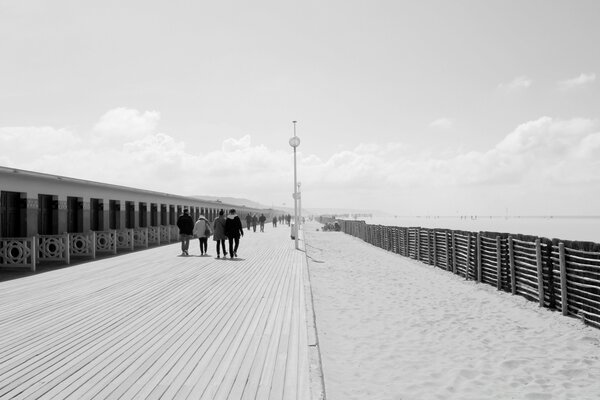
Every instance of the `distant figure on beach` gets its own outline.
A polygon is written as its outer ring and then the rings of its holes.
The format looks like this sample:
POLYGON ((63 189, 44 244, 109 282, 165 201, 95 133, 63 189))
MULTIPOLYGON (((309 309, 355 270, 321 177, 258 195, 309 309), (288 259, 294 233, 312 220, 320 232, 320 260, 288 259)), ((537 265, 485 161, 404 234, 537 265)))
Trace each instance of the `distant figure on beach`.
POLYGON ((235 209, 231 209, 228 216, 227 216, 225 228, 225 234, 228 238, 229 244, 230 258, 237 257, 237 248, 238 250, 240 236, 244 236, 242 224, 240 218, 236 214, 235 209))
POLYGON ((266 219, 266 217, 262 212, 260 218, 259 216, 260 231, 263 232, 264 232, 264 230, 266 219))
POLYGON ((227 254, 225 243, 226 239, 225 231, 226 219, 224 215, 224 209, 220 209, 218 217, 213 221, 213 239, 216 243, 217 258, 220 258, 220 246, 223 251, 224 258, 226 258, 227 254))
POLYGON ((209 221, 205 217, 205 216, 201 214, 195 224, 193 230, 193 235, 199 239, 199 243, 201 255, 207 254, 207 244, 208 238, 212 233, 212 229, 209 221))
POLYGON ((184 209, 183 214, 178 217, 177 224, 179 231, 180 239, 181 243, 182 255, 187 256, 189 247, 189 241, 193 234, 194 222, 192 218, 189 214, 188 209, 184 209))
POLYGON ((252 220, 252 217, 249 212, 246 216, 247 231, 248 230, 249 232, 251 224, 252 220))
POLYGON ((257 222, 258 224, 258 219, 255 213, 252 217, 252 223, 253 231, 256 232, 257 222))
POLYGON ((290 226, 291 220, 291 215, 289 214, 285 217, 287 225, 290 226))
POLYGON ((272 220, 273 227, 277 227, 277 222, 278 220, 276 216, 274 216, 272 220))

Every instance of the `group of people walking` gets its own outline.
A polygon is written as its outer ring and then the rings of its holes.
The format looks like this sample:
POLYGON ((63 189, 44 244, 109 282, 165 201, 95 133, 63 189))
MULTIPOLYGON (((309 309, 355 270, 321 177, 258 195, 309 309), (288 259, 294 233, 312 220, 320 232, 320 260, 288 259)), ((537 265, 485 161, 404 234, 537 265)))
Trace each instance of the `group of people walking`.
POLYGON ((184 209, 183 214, 177 219, 177 225, 179 229, 182 253, 183 257, 189 255, 189 242, 193 237, 197 237, 199 241, 201 255, 207 254, 208 242, 208 238, 212 235, 213 239, 216 243, 217 258, 220 258, 221 250, 225 259, 228 255, 225 244, 227 239, 229 243, 229 254, 231 258, 237 257, 237 253, 240 237, 244 235, 242 224, 240 219, 237 215, 235 209, 231 209, 226 217, 223 209, 220 210, 217 218, 211 223, 206 219, 204 215, 200 215, 195 223, 187 210, 189 209, 184 209))
POLYGON ((257 224, 259 224, 261 233, 262 232, 264 232, 264 227, 267 217, 263 214, 261 214, 258 218, 256 214, 252 215, 248 214, 246 216, 246 225, 248 230, 250 230, 251 225, 255 233, 256 231, 257 224))

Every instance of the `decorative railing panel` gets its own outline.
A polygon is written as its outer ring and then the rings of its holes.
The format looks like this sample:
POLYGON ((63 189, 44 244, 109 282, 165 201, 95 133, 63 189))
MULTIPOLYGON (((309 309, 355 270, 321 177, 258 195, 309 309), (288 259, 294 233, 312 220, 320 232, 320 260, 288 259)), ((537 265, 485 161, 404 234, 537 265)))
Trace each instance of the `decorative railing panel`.
POLYGON ((169 226, 165 226, 163 225, 159 227, 160 229, 160 242, 163 243, 169 243, 173 240, 171 237, 171 230, 169 226))
POLYGON ((160 232, 160 230, 158 226, 152 226, 148 228, 148 244, 156 245, 160 245, 161 241, 160 232))
POLYGON ((96 254, 96 235, 94 231, 87 233, 69 233, 69 239, 70 245, 69 247, 71 256, 87 256, 95 258, 96 254))
POLYGON ((96 253, 108 253, 117 254, 117 237, 116 230, 110 230, 108 231, 94 231, 95 235, 96 253))
POLYGON ((116 232, 117 249, 123 250, 127 250, 134 251, 134 229, 121 229, 116 232))
POLYGON ((35 271, 36 265, 36 240, 33 238, 0 238, 0 267, 19 268, 29 268, 33 271, 35 271))
POLYGON ((134 229, 134 244, 136 247, 140 247, 147 248, 148 246, 148 228, 138 228, 134 229))
POLYGON ((67 264, 70 264, 70 242, 69 235, 65 233, 62 235, 39 235, 36 237, 37 241, 37 262, 48 261, 63 261, 67 264))

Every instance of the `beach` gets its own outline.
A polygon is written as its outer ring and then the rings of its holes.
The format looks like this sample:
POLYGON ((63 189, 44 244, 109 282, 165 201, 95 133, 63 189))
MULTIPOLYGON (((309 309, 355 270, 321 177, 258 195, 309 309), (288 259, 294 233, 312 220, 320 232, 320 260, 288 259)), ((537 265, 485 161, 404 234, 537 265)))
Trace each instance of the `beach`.
POLYGON ((491 286, 470 281, 440 269, 382 250, 341 232, 322 232, 318 223, 308 223, 305 228, 306 247, 327 398, 332 400, 353 399, 597 399, 600 392, 600 330, 585 326, 581 321, 538 307, 537 303, 497 290, 491 286))

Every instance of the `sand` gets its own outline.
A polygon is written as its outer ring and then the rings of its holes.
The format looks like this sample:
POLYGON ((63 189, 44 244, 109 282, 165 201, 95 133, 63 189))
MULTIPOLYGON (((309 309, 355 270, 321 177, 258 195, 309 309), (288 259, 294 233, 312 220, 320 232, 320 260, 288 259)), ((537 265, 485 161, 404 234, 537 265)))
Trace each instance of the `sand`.
POLYGON ((469 281, 450 273, 369 245, 358 239, 342 233, 316 231, 318 224, 307 224, 305 231, 306 244, 327 396, 329 400, 370 399, 600 399, 600 330, 585 326, 582 322, 545 309, 521 297, 497 291, 494 287, 469 281))

